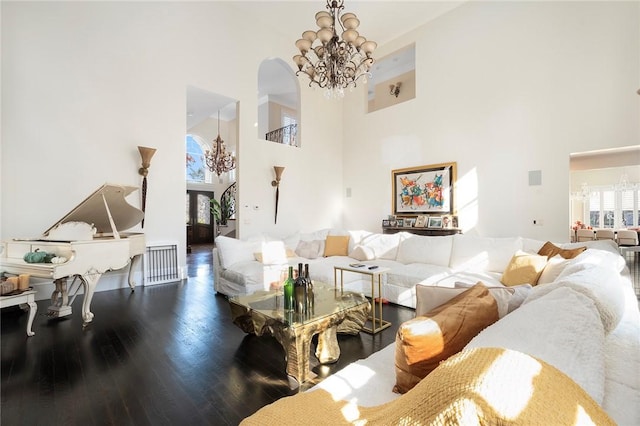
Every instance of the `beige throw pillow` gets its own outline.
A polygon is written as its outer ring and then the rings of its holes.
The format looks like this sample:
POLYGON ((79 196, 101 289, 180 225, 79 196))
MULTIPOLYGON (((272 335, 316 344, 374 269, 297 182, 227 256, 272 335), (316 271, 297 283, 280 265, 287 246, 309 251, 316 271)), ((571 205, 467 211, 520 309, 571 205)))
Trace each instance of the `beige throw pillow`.
POLYGON ((349 236, 337 236, 331 235, 326 237, 325 244, 324 255, 325 257, 334 256, 348 256, 348 252, 349 236))
POLYGON ((530 284, 534 287, 537 283, 539 278, 547 263, 547 256, 535 254, 530 254, 519 250, 511 259, 501 278, 501 282, 506 286, 511 286, 523 284, 530 284))

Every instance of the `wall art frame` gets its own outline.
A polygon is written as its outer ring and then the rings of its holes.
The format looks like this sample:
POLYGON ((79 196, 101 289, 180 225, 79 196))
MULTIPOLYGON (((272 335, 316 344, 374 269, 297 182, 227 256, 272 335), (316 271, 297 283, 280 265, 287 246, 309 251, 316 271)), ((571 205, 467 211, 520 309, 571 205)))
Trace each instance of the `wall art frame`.
POLYGON ((406 216, 415 215, 455 215, 454 202, 454 189, 457 178, 456 174, 457 162, 451 162, 392 170, 392 214, 406 216))

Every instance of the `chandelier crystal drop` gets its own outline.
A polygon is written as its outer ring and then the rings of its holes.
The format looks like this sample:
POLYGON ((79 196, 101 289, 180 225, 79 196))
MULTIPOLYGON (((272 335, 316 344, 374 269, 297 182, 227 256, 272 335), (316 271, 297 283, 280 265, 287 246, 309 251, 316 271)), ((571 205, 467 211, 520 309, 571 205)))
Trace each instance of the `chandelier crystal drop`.
POLYGON ((357 80, 362 79, 365 84, 366 79, 370 74, 370 69, 374 62, 372 54, 377 46, 376 42, 368 40, 356 31, 360 22, 354 13, 342 13, 344 9, 344 0, 327 0, 327 11, 321 11, 315 14, 316 23, 319 27, 318 31, 309 30, 303 32, 302 37, 294 43, 301 53, 292 57, 298 68, 296 75, 304 75, 310 79, 309 87, 315 85, 326 90, 326 96, 331 97, 344 97, 344 89, 356 87, 357 80))
POLYGON ((236 165, 234 156, 227 152, 224 142, 220 136, 220 114, 218 110, 218 134, 216 138, 213 142, 212 150, 206 150, 205 157, 206 164, 209 170, 219 176, 223 173, 235 169, 236 165))

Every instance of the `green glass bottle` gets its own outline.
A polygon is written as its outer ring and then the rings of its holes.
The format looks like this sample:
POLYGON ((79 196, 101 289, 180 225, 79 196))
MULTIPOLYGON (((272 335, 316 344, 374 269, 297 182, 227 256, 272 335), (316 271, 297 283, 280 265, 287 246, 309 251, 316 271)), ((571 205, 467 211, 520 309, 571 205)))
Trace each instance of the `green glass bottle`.
POLYGON ((284 288, 284 310, 289 311, 293 310, 294 306, 293 297, 294 286, 293 273, 293 267, 289 265, 288 270, 288 276, 284 283, 283 290, 284 288))

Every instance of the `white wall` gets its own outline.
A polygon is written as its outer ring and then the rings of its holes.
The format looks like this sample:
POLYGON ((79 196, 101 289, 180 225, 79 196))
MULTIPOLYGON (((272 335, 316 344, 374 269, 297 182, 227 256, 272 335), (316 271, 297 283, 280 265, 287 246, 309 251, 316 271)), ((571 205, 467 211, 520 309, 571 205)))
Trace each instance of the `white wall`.
MULTIPOLYGON (((306 91, 302 98, 302 119, 310 123, 302 130, 305 148, 295 149, 257 140, 254 124, 257 120, 257 70, 264 57, 291 57, 291 39, 271 34, 229 5, 221 2, 2 2, 2 148, 0 237, 4 240, 14 237, 36 237, 105 181, 133 185, 140 185, 138 144, 158 148, 150 168, 145 231, 147 242, 179 241, 180 265, 185 265, 185 129, 186 87, 190 85, 239 100, 238 148, 240 197, 240 234, 280 230, 273 225, 273 165, 285 165, 279 226, 286 233, 301 228, 315 229, 335 224, 341 219, 338 194, 342 185, 340 153, 342 127, 324 124, 339 122, 341 108, 327 109, 325 100, 317 93, 306 91), (245 29, 253 26, 261 36, 246 38, 245 29), (333 175, 325 179, 321 175, 330 168, 333 175), (241 206, 258 205, 258 211, 241 206)), ((99 289, 126 286, 122 273, 103 278, 99 289)), ((137 207, 140 203, 137 194, 128 200, 137 207)))
POLYGON ((457 203, 461 226, 468 232, 496 236, 520 235, 542 239, 569 240, 569 153, 638 144, 640 137, 640 97, 636 93, 640 85, 640 2, 471 2, 378 49, 379 58, 414 41, 416 45, 417 94, 414 100, 368 114, 363 113, 366 93, 345 99, 344 171, 345 228, 380 229, 380 220, 391 213, 391 169, 457 161, 459 179, 457 203), (528 171, 542 170, 542 186, 528 186, 528 171), (532 226, 533 219, 542 222, 542 226, 532 226), (352 197, 346 198, 346 188, 351 188, 352 197))

